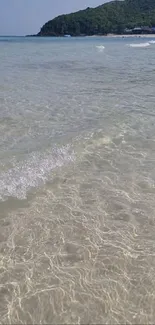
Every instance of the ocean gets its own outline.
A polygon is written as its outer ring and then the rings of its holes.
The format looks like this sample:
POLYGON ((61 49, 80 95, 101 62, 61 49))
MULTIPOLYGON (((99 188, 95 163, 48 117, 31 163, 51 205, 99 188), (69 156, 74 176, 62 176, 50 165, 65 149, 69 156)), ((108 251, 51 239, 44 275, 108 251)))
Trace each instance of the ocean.
POLYGON ((155 45, 150 39, 93 37, 79 38, 48 38, 0 37, 0 44, 0 314, 1 324, 152 324, 155 319, 155 128, 155 45))

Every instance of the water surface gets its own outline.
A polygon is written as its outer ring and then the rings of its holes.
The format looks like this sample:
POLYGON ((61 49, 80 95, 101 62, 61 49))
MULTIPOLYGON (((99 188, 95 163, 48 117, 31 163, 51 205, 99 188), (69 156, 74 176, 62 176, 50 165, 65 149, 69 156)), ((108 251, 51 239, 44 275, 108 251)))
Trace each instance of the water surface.
POLYGON ((67 39, 37 38, 4 38, 0 39, 0 232, 0 316, 2 324, 124 324, 149 324, 155 321, 155 243, 154 239, 155 225, 155 98, 154 92, 155 76, 155 45, 134 47, 129 45, 150 42, 144 39, 76 38, 67 39))

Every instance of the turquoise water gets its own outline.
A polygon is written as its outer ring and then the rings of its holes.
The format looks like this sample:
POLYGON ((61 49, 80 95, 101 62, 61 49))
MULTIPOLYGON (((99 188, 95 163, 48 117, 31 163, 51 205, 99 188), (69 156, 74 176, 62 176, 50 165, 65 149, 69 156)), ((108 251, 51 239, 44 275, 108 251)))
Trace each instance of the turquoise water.
POLYGON ((149 324, 154 322, 155 317, 154 306, 155 278, 154 274, 155 260, 155 246, 154 242, 155 220, 155 97, 154 93, 155 75, 155 47, 150 38, 98 38, 94 37, 82 38, 44 38, 0 37, 0 235, 0 281, 1 285, 0 302, 0 315, 2 324, 37 324, 72 324, 100 323, 113 324, 123 323, 136 324, 149 324))

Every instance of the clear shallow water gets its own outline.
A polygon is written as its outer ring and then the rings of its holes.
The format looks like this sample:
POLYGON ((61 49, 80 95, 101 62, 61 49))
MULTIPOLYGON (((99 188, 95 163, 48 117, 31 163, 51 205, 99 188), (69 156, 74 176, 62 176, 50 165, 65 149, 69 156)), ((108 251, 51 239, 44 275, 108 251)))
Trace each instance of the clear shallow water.
POLYGON ((30 324, 95 323, 116 324, 120 323, 139 324, 149 324, 154 322, 155 288, 155 243, 154 239, 155 225, 155 99, 154 91, 155 77, 155 45, 136 47, 130 47, 129 44, 145 43, 150 40, 91 38, 76 39, 0 38, 0 231, 0 315, 2 324, 30 324))

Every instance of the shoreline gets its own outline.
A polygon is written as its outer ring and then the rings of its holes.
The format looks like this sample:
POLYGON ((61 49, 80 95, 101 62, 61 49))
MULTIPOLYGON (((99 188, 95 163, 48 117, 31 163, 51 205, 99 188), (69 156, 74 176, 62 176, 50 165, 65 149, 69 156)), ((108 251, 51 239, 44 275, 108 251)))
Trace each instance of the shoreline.
POLYGON ((36 37, 40 38, 44 37, 59 38, 76 38, 81 37, 79 38, 83 37, 81 38, 89 37, 91 38, 96 37, 113 38, 155 38, 155 34, 120 34, 122 35, 118 34, 114 34, 100 35, 96 34, 98 35, 85 35, 71 36, 67 37, 62 35, 57 36, 43 35, 26 35, 23 37, 36 37))
POLYGON ((134 35, 132 34, 128 35, 124 34, 120 35, 112 34, 107 34, 106 38, 107 37, 118 38, 155 38, 155 34, 138 34, 134 35))

